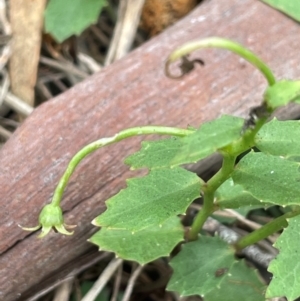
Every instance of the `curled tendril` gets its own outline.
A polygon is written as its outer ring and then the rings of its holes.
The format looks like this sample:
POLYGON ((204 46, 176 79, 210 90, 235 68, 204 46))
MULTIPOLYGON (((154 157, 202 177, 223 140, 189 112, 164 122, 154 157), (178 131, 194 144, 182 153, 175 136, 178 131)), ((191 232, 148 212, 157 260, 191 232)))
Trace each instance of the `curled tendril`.
POLYGON ((181 73, 180 75, 173 75, 170 71, 170 66, 171 62, 169 61, 166 62, 165 67, 165 73, 167 77, 174 79, 179 79, 183 77, 185 75, 189 73, 193 70, 194 70, 196 63, 203 66, 205 65, 204 61, 200 59, 189 60, 187 56, 186 55, 181 57, 181 62, 179 66, 181 73))
POLYGON ((276 81, 274 76, 272 72, 268 66, 252 52, 241 45, 237 43, 227 39, 216 37, 212 37, 190 42, 183 45, 171 53, 168 58, 165 65, 165 72, 168 77, 173 78, 181 78, 185 74, 193 70, 196 62, 201 64, 204 62, 201 60, 190 61, 185 57, 194 51, 205 48, 219 48, 231 51, 231 52, 235 53, 246 60, 259 70, 268 82, 269 86, 272 86, 276 81), (180 67, 183 73, 179 76, 176 76, 170 73, 169 69, 171 64, 179 59, 183 60, 180 67))

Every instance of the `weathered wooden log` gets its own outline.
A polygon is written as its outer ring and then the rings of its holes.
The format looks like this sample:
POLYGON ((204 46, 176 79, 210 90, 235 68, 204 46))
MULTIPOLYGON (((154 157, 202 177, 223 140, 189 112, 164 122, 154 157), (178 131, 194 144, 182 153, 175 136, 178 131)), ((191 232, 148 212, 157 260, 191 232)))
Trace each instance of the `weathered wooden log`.
POLYGON ((40 208, 49 201, 57 183, 72 156, 84 145, 101 137, 111 136, 122 129, 134 126, 155 124, 183 127, 190 125, 197 126, 222 114, 247 115, 250 108, 260 103, 266 83, 262 75, 250 65, 227 51, 215 50, 205 50, 194 55, 205 60, 205 67, 199 67, 181 80, 171 80, 164 76, 164 62, 171 50, 189 40, 210 36, 220 36, 234 39, 250 48, 264 59, 280 78, 300 78, 299 48, 300 25, 257 0, 220 0, 216 1, 206 1, 185 18, 126 57, 101 71, 68 91, 37 108, 0 151, 0 301, 27 300, 33 292, 54 281, 56 275, 62 277, 68 273, 68 266, 93 246, 85 241, 95 229, 89 222, 105 209, 104 201, 124 187, 126 178, 133 176, 122 163, 122 159, 132 151, 138 149, 139 139, 132 139, 96 152, 83 162, 72 177, 63 199, 66 223, 78 225, 73 236, 68 237, 52 233, 42 240, 36 238, 36 234, 25 232, 17 226, 36 226, 40 208))

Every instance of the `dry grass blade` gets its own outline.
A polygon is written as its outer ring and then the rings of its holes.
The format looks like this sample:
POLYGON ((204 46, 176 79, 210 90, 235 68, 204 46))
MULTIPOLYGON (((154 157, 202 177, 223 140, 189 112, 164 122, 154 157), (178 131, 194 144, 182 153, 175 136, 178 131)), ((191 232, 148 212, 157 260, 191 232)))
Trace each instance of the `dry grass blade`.
POLYGON ((4 68, 4 67, 7 63, 10 57, 11 53, 11 47, 9 42, 8 44, 6 44, 3 48, 0 58, 0 70, 4 68))
POLYGON ((2 76, 2 85, 0 88, 0 116, 5 116, 9 111, 10 110, 8 106, 4 104, 4 100, 6 95, 7 95, 9 89, 10 83, 9 77, 5 69, 2 69, 0 72, 2 76))
POLYGON ((129 301, 129 299, 131 295, 135 282, 137 278, 141 272, 143 268, 144 267, 139 265, 134 271, 131 276, 130 278, 124 294, 122 301, 129 301))
POLYGON ((122 264, 123 260, 119 258, 114 258, 109 264, 94 284, 87 294, 83 297, 81 301, 94 301, 104 287, 111 277, 118 267, 122 264))
POLYGON ((80 70, 74 66, 74 65, 67 61, 59 61, 45 57, 41 56, 39 60, 40 60, 41 63, 54 68, 58 70, 64 71, 66 74, 70 74, 78 77, 82 79, 85 79, 88 75, 88 74, 80 70))
POLYGON ((23 116, 27 116, 31 114, 33 110, 33 107, 32 107, 22 100, 16 96, 11 93, 7 93, 4 99, 4 104, 5 104, 17 112, 23 115, 23 116))
POLYGON ((237 211, 230 209, 225 209, 226 212, 230 213, 232 217, 234 217, 239 221, 243 223, 249 227, 249 228, 253 229, 257 229, 261 228, 261 225, 246 218, 242 215, 237 212, 237 211))
POLYGON ((9 77, 8 77, 4 68, 7 63, 11 53, 10 39, 11 37, 11 27, 7 19, 6 14, 6 3, 4 0, 0 0, 0 26, 2 29, 4 35, 0 37, 0 46, 4 46, 2 49, 0 57, 0 70, 3 76, 3 88, 1 89, 0 104, 0 116, 4 116, 9 112, 9 108, 5 105, 3 104, 3 100, 9 88, 10 83, 9 81, 9 77))
POLYGON ((80 52, 79 54, 78 52, 78 58, 81 64, 85 64, 83 65, 92 73, 94 73, 100 71, 102 68, 93 58, 85 54, 80 52))
POLYGON ((6 140, 8 140, 12 134, 12 133, 4 128, 5 127, 0 126, 0 136, 4 138, 6 140))
POLYGON ((5 35, 10 36, 12 32, 11 27, 6 17, 6 1, 4 0, 0 0, 0 20, 3 31, 5 35))
POLYGON ((57 288, 55 292, 55 296, 53 299, 53 301, 68 301, 70 297, 71 291, 72 293, 73 279, 71 279, 63 283, 57 288))
POLYGON ((108 65, 114 61, 119 59, 126 55, 130 49, 132 45, 137 29, 140 19, 142 9, 145 0, 124 0, 120 2, 118 12, 118 18, 117 23, 115 27, 113 36, 106 59, 105 60, 105 65, 108 65))
MULTIPOLYGON (((87 256, 90 260, 87 263, 83 264, 79 267, 72 270, 67 276, 62 279, 59 279, 51 285, 45 288, 38 292, 30 298, 25 301, 35 301, 44 296, 48 293, 52 291, 56 288, 63 284, 65 282, 67 282, 75 278, 75 282, 76 284, 76 280, 75 276, 76 276, 82 272, 87 269, 109 256, 109 253, 99 253, 99 255, 94 258, 87 256)), ((84 255, 83 258, 85 257, 84 255)))
POLYGON ((119 266, 116 276, 113 289, 113 293, 111 298, 110 301, 117 301, 119 290, 122 278, 122 266, 119 266))

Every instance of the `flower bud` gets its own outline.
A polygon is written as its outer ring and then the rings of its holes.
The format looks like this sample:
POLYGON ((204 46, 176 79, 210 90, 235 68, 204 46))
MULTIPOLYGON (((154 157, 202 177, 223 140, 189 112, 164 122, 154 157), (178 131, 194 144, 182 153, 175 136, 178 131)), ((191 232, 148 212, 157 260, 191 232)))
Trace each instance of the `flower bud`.
POLYGON ((51 203, 45 206, 44 206, 39 216, 39 225, 35 227, 30 228, 22 227, 22 229, 29 231, 35 231, 41 228, 42 228, 41 234, 37 237, 41 238, 45 236, 49 233, 52 228, 56 231, 62 234, 68 235, 72 235, 74 231, 70 232, 65 228, 73 228, 77 226, 63 224, 65 223, 64 222, 64 221, 62 209, 58 206, 51 203))

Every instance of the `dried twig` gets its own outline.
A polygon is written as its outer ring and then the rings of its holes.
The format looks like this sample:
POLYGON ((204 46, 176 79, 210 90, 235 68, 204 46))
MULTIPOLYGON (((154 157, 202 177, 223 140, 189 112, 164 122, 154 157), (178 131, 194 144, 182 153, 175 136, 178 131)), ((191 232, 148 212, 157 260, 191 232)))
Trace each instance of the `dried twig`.
MULTIPOLYGON (((212 218, 208 218, 208 219, 205 223, 203 229, 210 232, 215 233, 217 233, 220 237, 222 239, 229 244, 232 244, 236 242, 240 237, 241 236, 231 229, 223 225, 217 221, 212 218)), ((273 254, 262 251, 258 246, 254 245, 242 249, 242 253, 247 257, 257 263, 266 268, 269 266, 270 261, 274 259, 275 255, 273 254)), ((275 254, 276 250, 274 247, 274 252, 275 254)))

